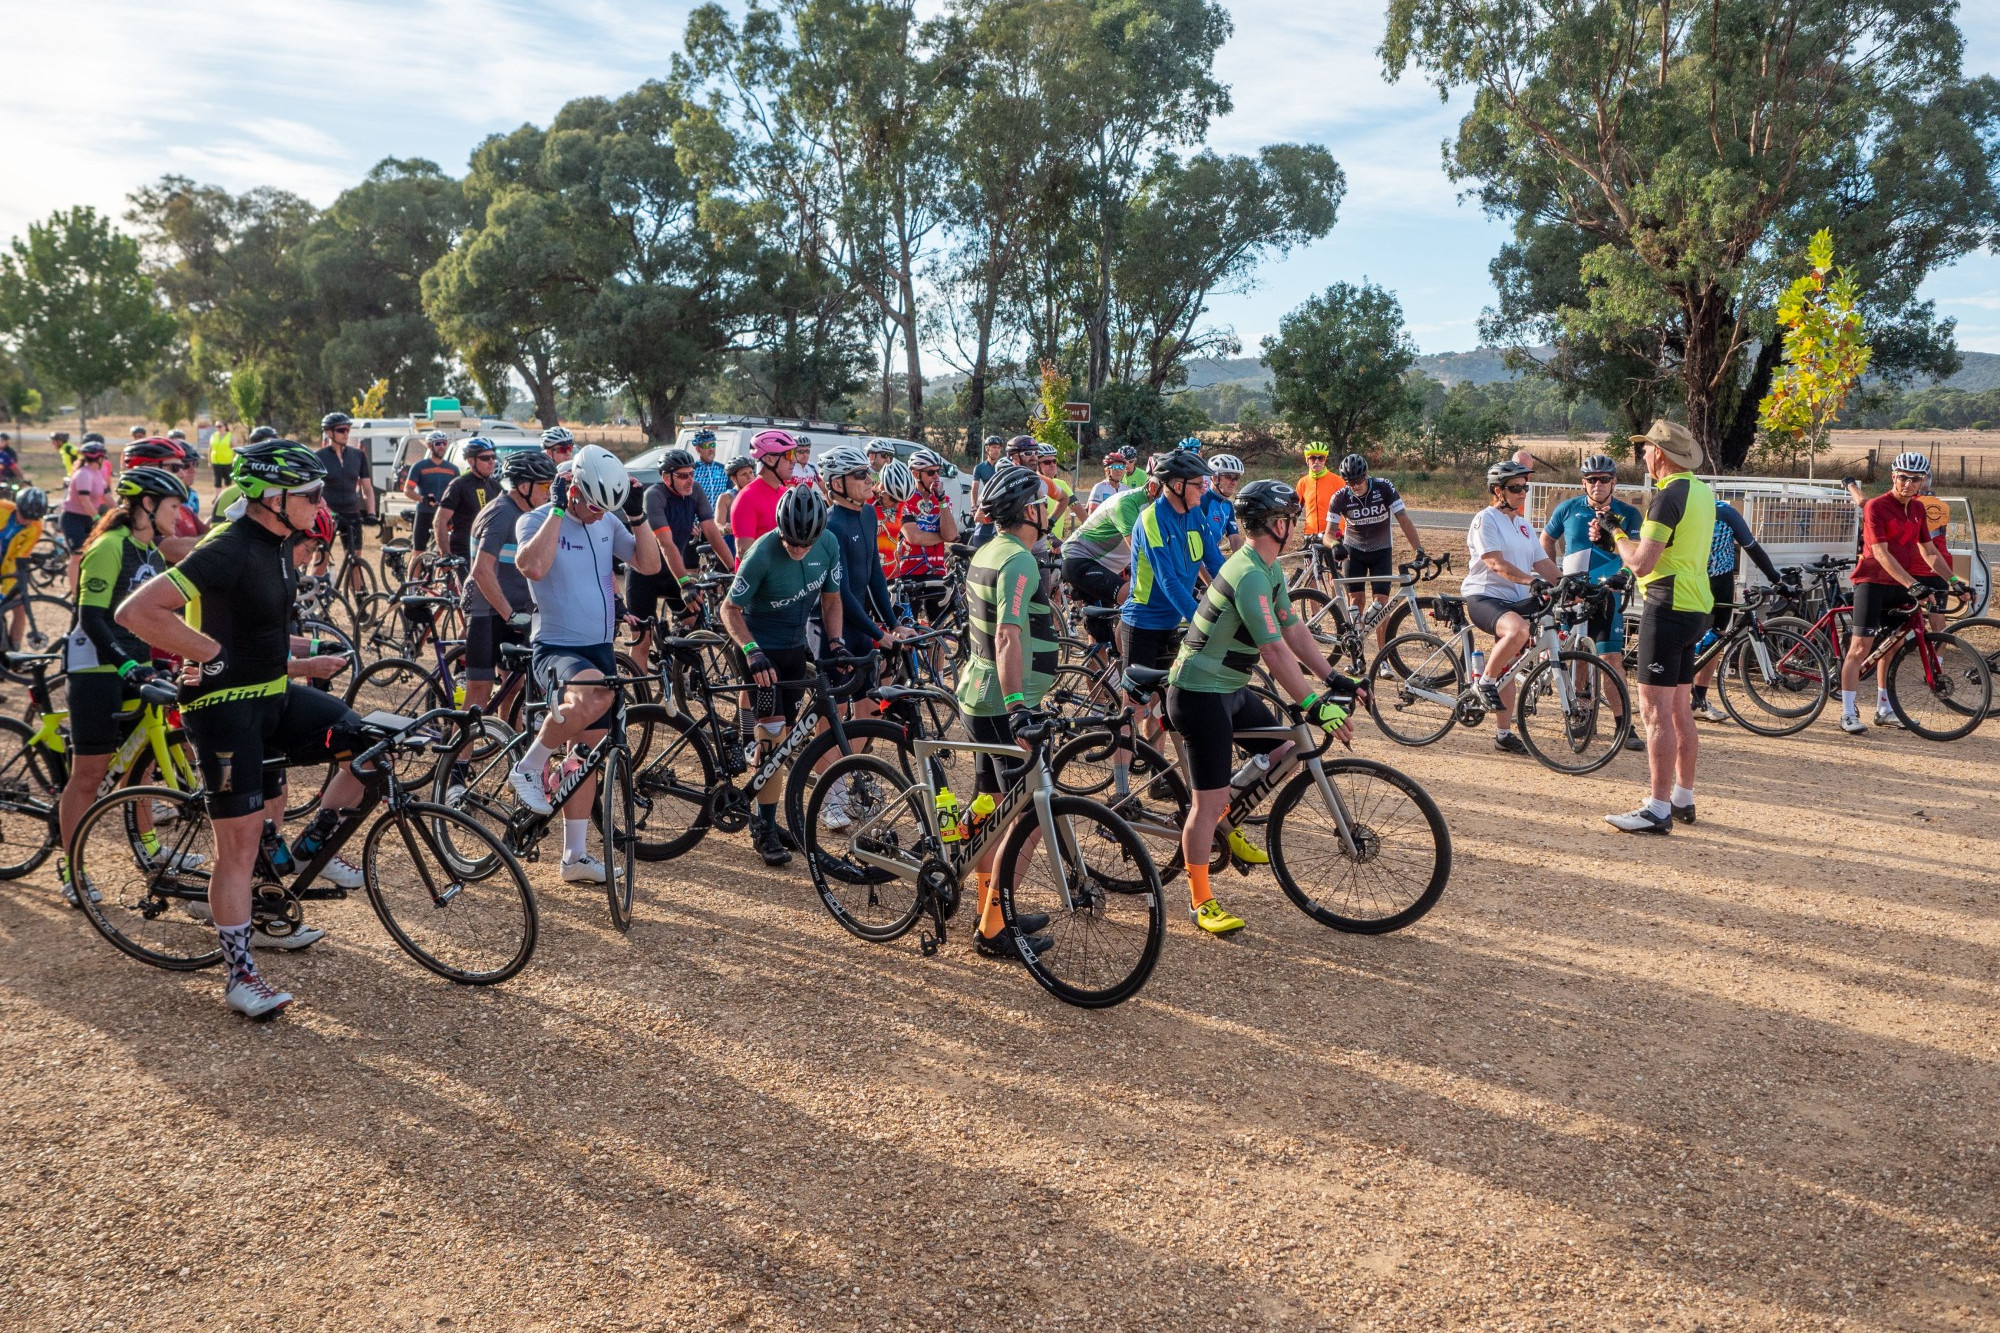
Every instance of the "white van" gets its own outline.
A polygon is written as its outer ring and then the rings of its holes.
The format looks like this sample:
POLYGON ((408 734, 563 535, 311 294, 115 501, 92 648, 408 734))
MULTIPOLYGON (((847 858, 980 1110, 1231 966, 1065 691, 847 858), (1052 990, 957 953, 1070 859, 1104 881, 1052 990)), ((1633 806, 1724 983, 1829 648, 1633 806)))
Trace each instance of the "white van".
POLYGON ((434 400, 430 415, 421 417, 356 419, 353 424, 349 443, 361 449, 370 462, 370 479, 380 498, 379 505, 383 519, 409 523, 416 505, 401 493, 396 480, 403 470, 425 452, 421 437, 433 430, 442 430, 452 439, 446 456, 464 473, 463 441, 476 435, 491 439, 502 457, 515 450, 540 447, 540 429, 497 418, 484 418, 460 411, 455 400, 434 400))

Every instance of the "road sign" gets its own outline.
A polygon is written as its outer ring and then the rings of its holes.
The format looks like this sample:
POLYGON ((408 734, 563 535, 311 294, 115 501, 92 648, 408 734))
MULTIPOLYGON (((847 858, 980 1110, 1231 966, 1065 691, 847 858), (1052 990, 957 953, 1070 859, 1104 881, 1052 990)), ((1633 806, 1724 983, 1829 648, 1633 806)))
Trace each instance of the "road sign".
POLYGON ((1091 404, 1083 402, 1065 402, 1064 407, 1064 420, 1069 423, 1076 424, 1083 424, 1091 421, 1091 404))

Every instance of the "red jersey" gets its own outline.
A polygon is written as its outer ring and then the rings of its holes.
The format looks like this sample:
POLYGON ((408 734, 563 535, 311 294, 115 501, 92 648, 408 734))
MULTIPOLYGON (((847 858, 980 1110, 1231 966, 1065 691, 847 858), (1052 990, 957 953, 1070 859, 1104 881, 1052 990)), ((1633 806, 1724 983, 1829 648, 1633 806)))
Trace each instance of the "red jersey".
MULTIPOLYGON (((1897 583, 1873 555, 1872 546, 1886 543, 1892 556, 1908 575, 1916 577, 1933 572, 1919 548, 1932 537, 1923 496, 1902 502, 1891 492, 1871 498, 1862 508, 1862 553, 1851 575, 1853 583, 1890 584, 1897 583)), ((1944 551, 1941 537, 1937 543, 1937 550, 1944 551)))
MULTIPOLYGON (((948 508, 948 500, 941 494, 920 490, 900 506, 897 517, 898 529, 937 535, 942 535, 942 517, 948 508)), ((948 572, 948 551, 942 542, 922 547, 901 543, 895 577, 942 577, 948 572)))

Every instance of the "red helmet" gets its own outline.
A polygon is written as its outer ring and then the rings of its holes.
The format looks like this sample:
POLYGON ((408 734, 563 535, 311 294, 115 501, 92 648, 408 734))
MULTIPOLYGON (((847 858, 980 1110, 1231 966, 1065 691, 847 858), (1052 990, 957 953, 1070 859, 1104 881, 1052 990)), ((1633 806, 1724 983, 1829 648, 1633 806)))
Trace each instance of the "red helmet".
POLYGON ((333 516, 328 508, 323 504, 315 510, 310 530, 311 535, 322 544, 330 546, 335 539, 336 529, 333 516))
POLYGON ((151 437, 132 441, 124 448, 121 461, 123 468, 128 469, 144 466, 160 466, 166 464, 179 464, 185 462, 188 456, 186 446, 180 441, 164 437, 151 437))

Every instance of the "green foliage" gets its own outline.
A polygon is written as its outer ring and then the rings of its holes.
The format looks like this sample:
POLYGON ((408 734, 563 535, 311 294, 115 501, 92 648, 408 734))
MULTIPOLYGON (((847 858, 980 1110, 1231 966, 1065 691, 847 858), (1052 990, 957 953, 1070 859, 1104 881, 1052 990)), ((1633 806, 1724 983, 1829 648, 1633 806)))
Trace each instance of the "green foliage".
POLYGON ((1142 454, 1168 448, 1190 435, 1216 427, 1195 396, 1187 393, 1163 394, 1142 383, 1111 383, 1103 386, 1096 399, 1096 416, 1100 435, 1112 445, 1129 447, 1142 454))
POLYGON ((1826 449, 1829 430, 1871 361, 1853 277, 1834 267, 1832 233, 1824 229, 1814 235, 1808 249, 1808 271, 1794 281, 1779 300, 1775 317, 1784 334, 1784 363, 1760 407, 1759 418, 1767 437, 1766 454, 1794 465, 1801 454, 1809 459, 1826 449))
POLYGON ((1448 388, 1437 381, 1413 372, 1405 381, 1408 409, 1390 431, 1384 450, 1395 456, 1412 459, 1427 468, 1458 467, 1489 462, 1499 450, 1495 446, 1512 429, 1511 416, 1498 395, 1490 394, 1485 387, 1461 382, 1448 388))
POLYGON ((79 206, 29 226, 26 238, 13 241, 0 263, 0 328, 9 334, 19 355, 43 381, 76 395, 84 411, 90 399, 110 389, 135 383, 153 364, 174 335, 173 320, 157 306, 154 284, 141 272, 139 246, 89 206, 79 206))
POLYGON ((1031 432, 1038 442, 1055 445, 1064 464, 1074 459, 1077 442, 1064 418, 1064 405, 1069 400, 1074 380, 1054 362, 1044 360, 1040 366, 1040 394, 1031 432))
POLYGON ((2000 387, 1974 393, 1941 386, 1904 393, 1890 393, 1868 402, 1849 414, 1848 423, 1851 428, 1943 431, 1968 429, 1989 430, 2000 420, 2000 387))
POLYGON ((230 400, 235 409, 234 419, 244 424, 246 430, 264 422, 266 387, 263 375, 254 364, 245 364, 237 368, 229 377, 227 386, 230 400))
POLYGON ((19 377, 11 377, 0 383, 0 406, 4 406, 8 421, 18 425, 23 425, 39 416, 43 407, 42 394, 19 377))
POLYGON ((1366 281, 1360 286, 1339 282, 1282 318, 1278 335, 1263 339, 1264 360, 1273 372, 1272 402, 1279 414, 1300 438, 1326 441, 1336 456, 1361 449, 1384 435, 1389 426, 1408 411, 1409 398, 1402 379, 1417 357, 1417 348, 1404 326, 1400 304, 1392 293, 1366 281))

